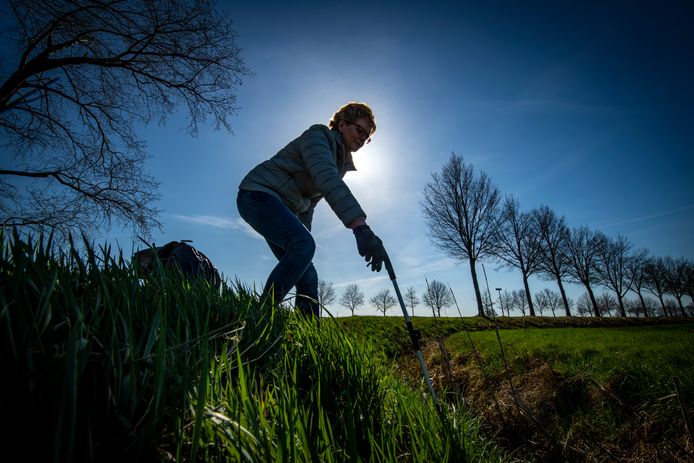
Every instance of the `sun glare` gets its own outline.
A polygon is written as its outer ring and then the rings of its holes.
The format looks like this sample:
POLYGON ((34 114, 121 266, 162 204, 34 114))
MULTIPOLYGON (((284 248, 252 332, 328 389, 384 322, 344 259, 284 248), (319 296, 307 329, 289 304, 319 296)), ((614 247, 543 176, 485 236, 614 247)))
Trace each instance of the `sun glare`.
POLYGON ((350 183, 356 184, 370 183, 379 178, 384 176, 388 171, 388 167, 390 163, 390 155, 384 147, 377 146, 370 144, 362 148, 352 155, 357 172, 350 174, 350 183))

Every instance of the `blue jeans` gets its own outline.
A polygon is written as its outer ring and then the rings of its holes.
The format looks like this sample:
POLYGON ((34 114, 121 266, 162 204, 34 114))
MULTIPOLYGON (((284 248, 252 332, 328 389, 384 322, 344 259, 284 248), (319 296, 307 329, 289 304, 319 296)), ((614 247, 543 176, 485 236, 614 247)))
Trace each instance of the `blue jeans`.
POLYGON ((312 261, 316 246, 312 235, 293 212, 278 198, 268 193, 256 191, 239 190, 237 198, 237 207, 242 218, 265 239, 273 253, 279 261, 270 274, 263 290, 263 297, 270 297, 274 290, 274 298, 277 303, 281 302, 293 287, 296 287, 296 307, 305 314, 319 317, 320 313, 318 303, 318 276, 312 261))

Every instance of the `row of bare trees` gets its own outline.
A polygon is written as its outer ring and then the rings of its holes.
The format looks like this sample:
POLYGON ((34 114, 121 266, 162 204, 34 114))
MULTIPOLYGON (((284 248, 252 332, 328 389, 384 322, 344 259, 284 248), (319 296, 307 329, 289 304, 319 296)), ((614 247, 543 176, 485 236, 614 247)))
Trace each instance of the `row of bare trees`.
MULTIPOLYGON (((537 303, 546 308, 548 293, 540 293, 533 299, 529 283, 530 276, 556 282, 565 314, 571 316, 571 305, 564 287, 565 282, 584 285, 591 314, 599 318, 603 314, 594 290, 601 286, 613 293, 619 315, 627 316, 627 295, 630 291, 637 296, 644 314, 650 315, 644 292, 649 292, 658 298, 662 311, 667 315, 677 315, 669 309, 666 295, 673 296, 680 315, 687 316, 683 300, 686 295, 694 301, 694 263, 686 259, 650 256, 646 249, 634 249, 631 242, 622 235, 612 238, 587 226, 569 227, 563 217, 559 217, 550 207, 543 206, 527 211, 521 210, 518 200, 511 195, 502 198, 499 190, 484 172, 477 172, 458 155, 454 153, 440 173, 434 173, 424 190, 423 211, 433 245, 458 261, 469 262, 479 315, 485 315, 485 300, 478 282, 477 263, 483 260, 491 260, 506 268, 518 270, 522 276, 523 290, 516 293, 516 300, 523 299, 523 304, 515 303, 514 307, 535 317, 537 303)), ((502 308, 511 307, 499 298, 502 308)))
MULTIPOLYGON (((676 316, 681 313, 681 309, 674 298, 664 298, 662 303, 655 298, 642 293, 641 298, 624 298, 623 305, 627 316, 676 316)), ((482 297, 486 316, 494 316, 498 314, 510 316, 511 312, 518 312, 525 317, 528 313, 528 299, 524 289, 506 290, 499 293, 499 297, 493 302, 485 293, 482 297)), ((564 304, 559 292, 548 288, 544 288, 533 296, 534 304, 540 316, 550 312, 555 317, 563 312, 564 304)), ((617 316, 622 316, 622 309, 619 305, 617 297, 607 290, 594 297, 602 315, 617 316)), ((567 298, 569 306, 581 316, 589 316, 593 314, 593 305, 588 292, 583 292, 576 301, 567 298)), ((690 305, 685 308, 690 316, 694 310, 694 306, 690 305)))
MULTIPOLYGON (((424 303, 431 309, 433 317, 440 317, 443 309, 451 306, 454 301, 453 295, 448 286, 440 281, 434 279, 431 283, 427 282, 427 290, 422 297, 424 303)), ((365 295, 359 288, 357 284, 348 284, 339 300, 339 304, 349 310, 353 316, 356 310, 365 303, 365 295)), ((369 299, 370 304, 385 316, 388 311, 397 305, 397 300, 391 293, 389 289, 382 289, 369 299)), ((331 282, 319 280, 318 293, 319 306, 324 307, 335 302, 336 294, 331 282)), ((407 287, 403 299, 411 315, 415 315, 415 310, 421 302, 414 287, 407 287)))

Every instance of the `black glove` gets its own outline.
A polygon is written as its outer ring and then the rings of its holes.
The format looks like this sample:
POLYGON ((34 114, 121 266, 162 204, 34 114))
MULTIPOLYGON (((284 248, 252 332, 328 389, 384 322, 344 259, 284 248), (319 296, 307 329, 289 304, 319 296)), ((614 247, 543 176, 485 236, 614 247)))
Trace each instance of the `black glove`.
POLYGON ((386 257, 386 252, 381 241, 371 230, 369 226, 364 224, 356 227, 353 231, 356 239, 359 254, 364 257, 371 267, 372 271, 380 272, 384 261, 386 257))

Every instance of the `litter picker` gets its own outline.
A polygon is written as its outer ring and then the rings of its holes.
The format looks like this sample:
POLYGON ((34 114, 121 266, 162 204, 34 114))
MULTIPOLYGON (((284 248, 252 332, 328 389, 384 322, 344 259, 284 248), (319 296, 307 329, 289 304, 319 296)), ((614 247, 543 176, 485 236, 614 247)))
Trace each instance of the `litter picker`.
POLYGON ((413 347, 417 354, 424 378, 435 404, 438 408, 439 404, 421 351, 420 341, 421 337, 421 332, 414 329, 413 325, 409 316, 402 296, 396 280, 396 276, 390 259, 386 252, 384 263, 390 278, 393 284, 396 295, 401 307, 412 344, 413 347))

